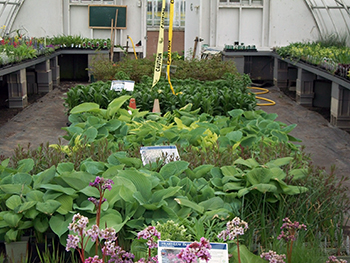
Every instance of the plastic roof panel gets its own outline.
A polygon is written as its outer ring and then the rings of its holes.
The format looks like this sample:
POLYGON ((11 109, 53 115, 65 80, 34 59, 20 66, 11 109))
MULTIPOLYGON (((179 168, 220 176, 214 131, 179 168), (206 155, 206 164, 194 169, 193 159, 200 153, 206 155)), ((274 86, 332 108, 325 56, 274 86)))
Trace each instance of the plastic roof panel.
POLYGON ((308 6, 313 16, 315 21, 318 26, 319 31, 321 35, 328 35, 333 33, 344 34, 350 34, 350 0, 304 0, 308 6))

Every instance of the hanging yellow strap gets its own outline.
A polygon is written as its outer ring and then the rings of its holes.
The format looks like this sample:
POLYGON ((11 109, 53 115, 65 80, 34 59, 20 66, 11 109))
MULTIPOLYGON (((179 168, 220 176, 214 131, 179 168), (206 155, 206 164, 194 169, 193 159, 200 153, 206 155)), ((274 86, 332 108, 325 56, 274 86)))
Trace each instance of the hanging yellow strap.
POLYGON ((135 48, 132 38, 130 36, 126 36, 130 39, 132 45, 135 57, 135 59, 138 59, 135 48))
POLYGON ((160 78, 161 74, 162 65, 163 59, 164 39, 164 28, 165 14, 165 10, 166 4, 165 0, 163 0, 162 3, 161 18, 159 31, 158 44, 157 49, 157 53, 155 61, 154 76, 153 81, 152 88, 157 84, 160 78))
POLYGON ((173 25, 174 7, 174 0, 170 0, 170 12, 169 25, 168 44, 168 51, 167 70, 167 75, 169 84, 173 94, 175 95, 175 93, 171 83, 170 76, 171 55, 172 36, 173 34, 173 25))

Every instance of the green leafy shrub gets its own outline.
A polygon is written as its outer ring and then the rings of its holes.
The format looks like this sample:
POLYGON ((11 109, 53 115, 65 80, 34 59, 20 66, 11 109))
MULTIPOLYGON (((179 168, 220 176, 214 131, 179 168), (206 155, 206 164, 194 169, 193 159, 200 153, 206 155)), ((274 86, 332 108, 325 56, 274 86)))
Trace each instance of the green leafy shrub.
MULTIPOLYGON (((225 74, 222 79, 205 82, 193 79, 172 79, 173 86, 177 95, 172 94, 167 79, 161 79, 154 88, 151 89, 152 81, 150 77, 144 76, 139 84, 135 84, 134 92, 123 91, 121 92, 116 92, 110 89, 111 85, 111 81, 104 82, 100 81, 87 85, 78 85, 72 88, 67 92, 67 96, 65 102, 68 112, 74 107, 85 102, 93 102, 99 104, 101 108, 107 108, 108 103, 119 96, 130 95, 136 100, 137 107, 142 111, 147 111, 151 110, 155 99, 159 99, 160 108, 162 112, 170 111, 184 107, 191 102, 193 110, 199 109, 199 113, 206 113, 212 115, 219 115, 234 109, 253 110, 256 105, 255 95, 251 93, 247 87, 251 82, 249 75, 241 75, 225 74)), ((118 71, 117 76, 127 77, 125 71, 118 71)))
POLYGON ((193 59, 177 60, 172 64, 176 66, 176 70, 172 77, 180 79, 186 79, 190 78, 205 81, 210 81, 222 78, 225 74, 230 73, 236 75, 238 74, 234 61, 223 61, 221 55, 217 55, 210 59, 193 59))

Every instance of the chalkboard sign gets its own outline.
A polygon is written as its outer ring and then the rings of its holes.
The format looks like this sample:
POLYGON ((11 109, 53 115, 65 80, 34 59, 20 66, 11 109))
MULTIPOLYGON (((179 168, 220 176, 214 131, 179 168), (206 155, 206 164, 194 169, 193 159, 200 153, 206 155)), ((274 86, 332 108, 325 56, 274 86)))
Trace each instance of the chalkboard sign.
MULTIPOLYGON (((127 6, 109 5, 90 5, 88 6, 89 14, 89 28, 106 29, 110 29, 111 27, 111 20, 115 21, 116 14, 116 10, 118 10, 117 25, 116 29, 126 29, 127 13, 127 6)), ((113 21, 113 25, 114 27, 114 23, 113 21)))

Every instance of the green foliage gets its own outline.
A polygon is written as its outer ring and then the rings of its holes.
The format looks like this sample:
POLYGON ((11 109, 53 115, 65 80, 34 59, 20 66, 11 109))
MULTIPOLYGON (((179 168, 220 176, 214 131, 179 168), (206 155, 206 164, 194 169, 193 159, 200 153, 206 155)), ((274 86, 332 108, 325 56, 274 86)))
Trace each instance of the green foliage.
POLYGON ((179 223, 175 223, 172 219, 163 223, 158 222, 156 223, 156 227, 157 231, 161 233, 161 240, 180 241, 178 240, 185 241, 190 241, 192 240, 191 236, 188 232, 187 234, 187 230, 183 225, 179 225, 179 223))
POLYGON ((54 45, 58 45, 62 48, 73 48, 92 49, 110 49, 111 47, 111 43, 110 39, 98 39, 96 38, 92 39, 88 38, 84 38, 79 35, 57 35, 59 36, 54 36, 50 38, 47 38, 47 43, 54 45))
MULTIPOLYGON (((191 60, 186 60, 174 52, 172 55, 174 59, 171 64, 175 69, 171 74, 171 78, 180 79, 195 79, 203 81, 211 81, 224 78, 224 75, 229 73, 237 76, 238 74, 234 61, 223 61, 221 56, 216 56, 210 59, 202 60, 195 59, 191 60)), ((153 78, 155 58, 132 59, 125 55, 119 62, 112 62, 107 58, 96 59, 96 60, 92 62, 92 66, 89 70, 94 76, 96 80, 110 80, 117 72, 121 71, 125 73, 129 78, 137 83, 141 82, 143 76, 147 76, 153 78)), ((165 76, 165 69, 163 69, 163 76, 165 76)), ((164 68, 166 68, 166 63, 164 63, 164 68)))
MULTIPOLYGON (((173 79, 172 82, 176 95, 172 95, 167 79, 161 79, 154 88, 151 89, 152 83, 152 78, 144 76, 139 84, 135 85, 134 92, 123 91, 117 92, 110 89, 111 85, 110 81, 104 82, 100 81, 86 86, 82 85, 78 85, 70 89, 67 93, 67 97, 65 100, 65 105, 68 111, 80 104, 86 102, 93 102, 99 104, 101 108, 106 109, 109 103, 114 99, 123 95, 129 95, 135 98, 138 109, 142 111, 147 111, 151 110, 155 99, 159 99, 160 109, 164 112, 175 110, 184 107, 188 104, 192 104, 192 110, 199 110, 200 113, 206 113, 212 115, 220 115, 228 112, 233 109, 252 110, 256 107, 255 95, 251 93, 247 87, 251 82, 250 78, 246 75, 238 75, 226 74, 223 79, 205 82, 193 79, 188 79, 184 80, 178 79, 173 79)), ((125 71, 118 71, 117 76, 127 77, 125 71)), ((125 107, 129 104, 125 103, 125 107)))
POLYGON ((350 61, 350 47, 331 42, 327 43, 320 41, 319 42, 307 43, 298 42, 289 44, 288 46, 275 48, 277 54, 283 58, 287 58, 292 60, 297 61, 301 60, 321 67, 333 74, 339 75, 343 77, 347 77, 347 70, 349 69, 350 61))
POLYGON ((234 61, 223 61, 221 55, 217 55, 210 59, 193 59, 177 60, 172 64, 176 66, 176 70, 173 77, 180 79, 186 79, 190 78, 205 81, 210 81, 218 79, 223 78, 225 74, 229 73, 234 75, 238 74, 234 61))

